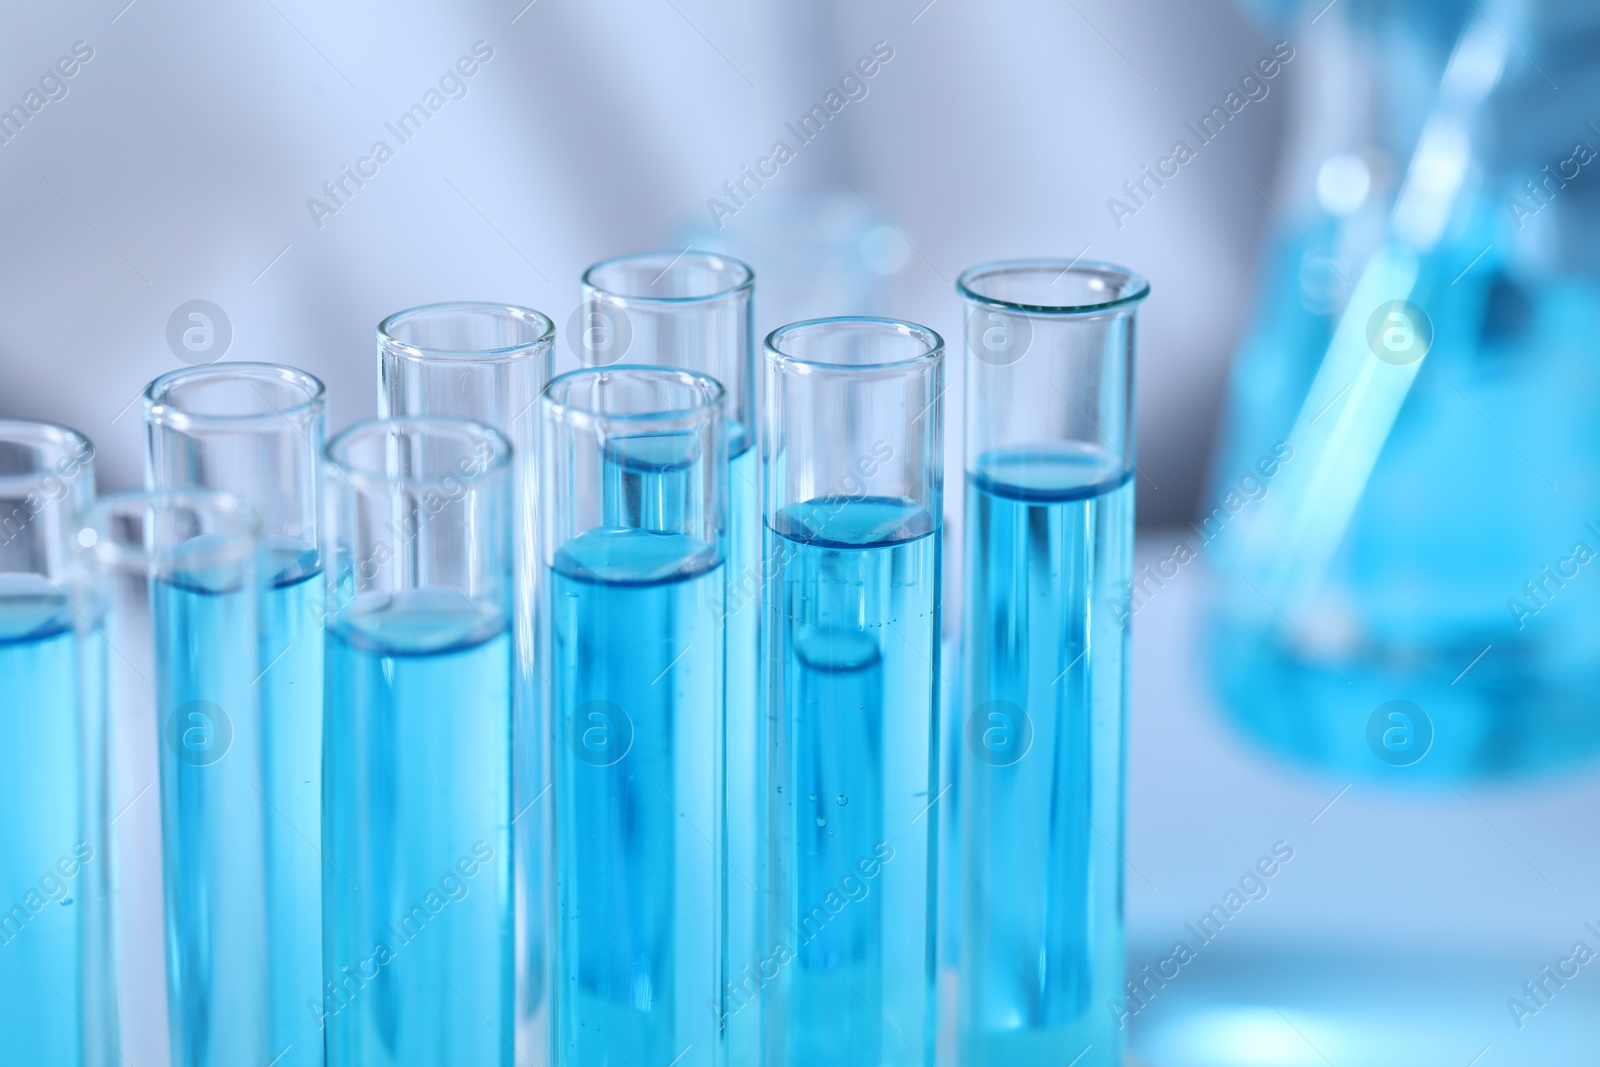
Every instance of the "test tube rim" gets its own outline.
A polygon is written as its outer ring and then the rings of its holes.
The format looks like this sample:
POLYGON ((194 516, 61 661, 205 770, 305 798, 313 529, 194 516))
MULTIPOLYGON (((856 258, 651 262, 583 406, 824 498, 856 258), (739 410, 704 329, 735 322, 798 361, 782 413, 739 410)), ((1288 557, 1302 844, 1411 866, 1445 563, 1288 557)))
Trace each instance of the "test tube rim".
POLYGON ((181 430, 193 428, 222 428, 284 418, 292 422, 303 416, 313 419, 326 408, 326 387, 320 379, 311 373, 289 365, 263 362, 227 362, 178 369, 159 376, 150 382, 143 395, 146 419, 150 424, 181 430), (229 376, 272 380, 302 390, 301 398, 287 407, 279 408, 268 402, 262 410, 234 413, 196 411, 179 405, 170 398, 174 386, 229 376))
POLYGON ((938 332, 929 327, 906 320, 875 316, 835 316, 795 321, 779 327, 767 335, 764 344, 767 360, 778 368, 793 368, 797 373, 886 372, 902 373, 909 370, 941 362, 945 351, 945 341, 938 332), (905 358, 867 363, 843 362, 801 358, 784 351, 779 345, 788 335, 803 330, 848 325, 868 325, 892 328, 903 335, 920 337, 924 342, 924 350, 905 358))
POLYGON ((541 404, 554 420, 562 422, 573 416, 583 422, 638 424, 691 421, 726 404, 726 390, 719 380, 709 375, 679 368, 645 364, 619 364, 603 367, 582 367, 553 377, 541 394, 541 404), (579 378, 603 377, 625 372, 674 379, 684 384, 709 386, 710 390, 693 406, 635 413, 604 411, 559 400, 556 395, 558 386, 564 389, 579 378))
POLYGON ((441 360, 464 364, 477 363, 507 363, 536 355, 554 342, 555 326, 550 316, 526 306, 492 301, 442 301, 412 307, 386 315, 377 325, 378 340, 386 354, 409 361, 422 362, 441 360), (494 348, 442 348, 415 344, 395 337, 393 330, 406 318, 427 313, 471 311, 503 313, 512 318, 531 320, 537 329, 537 335, 531 340, 494 348))
POLYGON ((630 303, 655 305, 678 306, 713 303, 737 298, 752 291, 755 283, 755 272, 747 263, 734 257, 711 251, 690 248, 679 252, 659 250, 631 253, 607 258, 596 262, 584 271, 581 282, 585 290, 594 292, 610 301, 625 306, 630 303), (662 274, 684 259, 715 260, 720 264, 732 266, 743 275, 738 282, 711 293, 678 297, 667 297, 628 293, 597 284, 594 280, 596 274, 608 268, 663 256, 673 257, 662 274))
POLYGON ((1135 306, 1149 296, 1150 286, 1147 280, 1135 271, 1110 262, 1079 259, 1032 258, 992 261, 974 266, 962 272, 956 282, 957 291, 966 300, 985 307, 1022 314, 1046 316, 1088 316, 1104 314, 1135 306), (1127 291, 1116 299, 1088 304, 1032 304, 1006 300, 981 293, 974 286, 984 277, 996 274, 1046 270, 1057 271, 1062 275, 1069 274, 1099 273, 1115 275, 1123 279, 1127 291))
POLYGON ((165 504, 192 507, 195 511, 235 521, 238 525, 215 532, 242 539, 251 548, 261 540, 261 520, 258 512, 242 497, 231 491, 200 486, 176 486, 151 489, 128 489, 104 495, 91 503, 85 511, 73 539, 73 546, 99 567, 116 572, 145 572, 155 564, 157 558, 148 545, 136 549, 114 538, 99 536, 111 514, 126 511, 130 505, 145 509, 165 504))
POLYGON ((52 461, 70 454, 70 449, 80 443, 88 446, 88 452, 79 463, 92 466, 97 454, 92 441, 83 433, 65 425, 43 421, 22 419, 0 419, 0 441, 39 446, 42 461, 34 470, 0 473, 0 496, 6 496, 38 485, 41 480, 53 472, 52 461))
POLYGON ((504 478, 510 469, 513 447, 506 435, 488 425, 464 418, 438 415, 408 415, 361 420, 343 429, 333 436, 321 450, 322 460, 365 495, 386 495, 398 491, 412 492, 441 488, 446 477, 464 477, 459 474, 447 473, 427 478, 389 476, 354 466, 348 461, 347 450, 351 442, 366 434, 404 429, 439 431, 455 431, 464 442, 488 441, 495 447, 487 469, 469 479, 470 484, 492 484, 504 478), (485 478, 492 478, 493 482, 484 483, 485 478))

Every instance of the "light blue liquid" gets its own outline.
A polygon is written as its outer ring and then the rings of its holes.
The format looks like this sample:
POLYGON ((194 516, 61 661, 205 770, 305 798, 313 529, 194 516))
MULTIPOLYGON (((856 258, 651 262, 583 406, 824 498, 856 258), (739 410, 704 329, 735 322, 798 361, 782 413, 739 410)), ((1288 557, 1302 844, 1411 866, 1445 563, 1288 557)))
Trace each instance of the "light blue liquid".
POLYGON ((551 571, 557 839, 557 1063, 569 1067, 645 1067, 677 1061, 683 1067, 719 1064, 721 998, 725 967, 722 857, 723 569, 714 546, 683 535, 613 526, 589 531, 560 547, 551 571))
POLYGON ((767 532, 769 682, 774 720, 769 942, 761 960, 735 961, 735 982, 748 970, 767 984, 769 1063, 797 1067, 915 1067, 933 1059, 935 936, 936 813, 928 809, 935 797, 939 634, 939 535, 936 520, 922 507, 900 500, 872 498, 794 504, 778 513, 767 532))
POLYGON ((1122 459, 1084 446, 984 454, 968 477, 961 764, 960 812, 964 879, 961 891, 959 1042, 962 1067, 1074 1061, 1081 1067, 1121 1064, 1118 1027, 1105 1005, 1120 996, 1123 974, 1122 859, 1128 630, 1118 611, 1131 576, 1133 487, 1122 459))
MULTIPOLYGON (((304 1067, 322 1064, 320 1029, 304 1006, 320 989, 320 798, 323 655, 320 626, 309 602, 320 572, 315 552, 298 542, 277 538, 263 554, 265 581, 259 604, 230 568, 183 568, 183 559, 154 585, 158 715, 171 1016, 175 1063, 190 1067, 214 1067, 261 1058, 304 1067)), ((205 542, 196 542, 187 551, 204 551, 205 542)))
MULTIPOLYGON (((1283 500, 1284 480, 1323 460, 1289 431, 1302 406, 1315 413, 1324 401, 1306 399, 1340 316, 1308 308, 1300 286, 1307 238, 1323 248, 1341 247, 1350 237, 1334 220, 1300 220, 1276 237, 1266 262, 1262 317, 1235 363, 1229 426, 1213 463, 1212 484, 1188 542, 1222 573, 1206 632, 1210 664, 1226 711, 1253 739, 1294 760, 1345 776, 1442 789, 1464 777, 1505 778, 1541 774, 1600 754, 1600 717, 1593 714, 1600 683, 1600 586, 1570 562, 1576 542, 1600 548, 1591 523, 1600 494, 1600 440, 1584 431, 1600 399, 1593 340, 1600 327, 1600 284, 1593 273, 1530 273, 1503 261, 1517 229, 1502 197, 1481 198, 1422 261, 1410 301, 1428 310, 1434 336, 1317 594, 1303 615, 1261 580, 1264 561, 1251 527, 1283 500), (1423 708, 1434 728, 1431 745, 1419 761, 1396 766, 1375 754, 1366 727, 1381 706, 1399 698, 1423 708), (1294 449, 1280 471, 1274 443, 1294 449), (1492 485, 1495 505, 1483 506, 1492 485)), ((1572 212, 1557 221, 1546 213, 1526 226, 1550 226, 1567 248, 1587 247, 1574 228, 1593 224, 1590 212, 1572 212)), ((1345 396, 1318 426, 1344 414, 1345 396)), ((1514 164, 1536 174, 1543 161, 1514 164)))
POLYGON ((106 862, 98 830, 91 825, 95 747, 80 733, 79 670, 98 671, 104 647, 88 647, 73 633, 73 608, 42 578, 29 575, 0 574, 0 734, 6 739, 7 770, 0 778, 0 1063, 78 1067, 110 1054, 107 1043, 84 1025, 80 1010, 104 1028, 91 1005, 96 993, 90 986, 109 961, 89 958, 93 939, 90 910, 95 874, 106 862))
MULTIPOLYGON (((759 959, 763 947, 760 880, 763 866, 761 850, 766 825, 764 780, 766 731, 761 728, 762 703, 757 696, 761 607, 760 505, 757 490, 756 448, 746 447, 730 461, 728 480, 729 492, 728 585, 726 607, 727 646, 726 665, 727 687, 727 825, 728 953, 736 980, 739 966, 759 959)), ((730 1015, 726 1021, 729 1063, 756 1063, 760 1045, 760 1013, 758 1000, 730 1015)))
POLYGON ((270 555, 271 575, 261 607, 260 678, 264 828, 269 975, 269 1047, 284 1058, 272 1067, 319 1067, 324 1062, 321 1029, 304 1004, 322 984, 322 882, 327 872, 321 854, 322 753, 324 644, 321 622, 310 601, 320 591, 322 574, 316 555, 307 548, 282 544, 270 555))
POLYGON ((332 622, 327 633, 327 703, 324 837, 329 869, 325 882, 324 986, 317 1008, 325 1017, 329 1067, 434 1067, 441 1064, 510 1065, 513 1061, 512 855, 510 851, 512 651, 509 626, 497 606, 468 600, 452 589, 426 589, 397 594, 362 593, 332 622))

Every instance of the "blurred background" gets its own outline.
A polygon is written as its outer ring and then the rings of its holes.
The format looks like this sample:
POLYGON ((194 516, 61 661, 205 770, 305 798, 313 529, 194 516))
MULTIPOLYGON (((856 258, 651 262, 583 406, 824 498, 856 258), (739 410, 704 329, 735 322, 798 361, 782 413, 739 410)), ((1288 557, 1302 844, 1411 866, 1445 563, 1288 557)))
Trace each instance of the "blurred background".
POLYGON ((94 56, 0 148, 0 185, 12 209, 0 279, 3 410, 78 425, 100 446, 102 479, 122 486, 139 481, 139 409, 121 410, 154 375, 182 365, 165 341, 169 316, 190 299, 213 301, 233 328, 225 359, 292 361, 327 381, 334 428, 375 413, 373 326, 387 312, 429 301, 475 297, 519 302, 548 312, 561 328, 578 305, 581 269, 605 256, 713 237, 748 256, 760 279, 759 332, 800 317, 868 310, 910 318, 959 338, 955 275, 981 259, 1052 253, 1134 263, 1157 281, 1161 298, 1146 317, 1143 418, 1144 519, 1170 522, 1190 518, 1219 409, 1227 363, 1250 304, 1251 267, 1271 210, 1253 188, 1270 184, 1293 64, 1220 145, 1136 216, 1114 221, 1105 203, 1256 62, 1267 37, 1225 1, 1161 6, 921 3, 730 4, 709 2, 324 5, 275 0, 232 6, 123 2, 11 6, 0 42, 4 103, 17 102, 81 40, 94 56), (726 192, 782 139, 795 155, 751 195, 726 192), (833 90, 848 103, 808 144, 789 131, 833 90), (853 101, 837 85, 877 43, 889 58, 853 101), (397 123, 432 90, 444 104, 424 122, 397 123), (459 77, 454 64, 482 42, 475 74, 459 77), (358 166, 378 172, 358 186, 342 174, 358 166), (363 165, 381 140, 393 158, 363 165))
MULTIPOLYGON (((494 299, 543 309, 558 323, 558 371, 578 365, 572 327, 582 268, 616 253, 695 245, 734 252, 757 271, 757 331, 818 314, 883 313, 929 324, 960 349, 959 271, 983 260, 1040 254, 1127 263, 1154 284, 1140 321, 1138 491, 1142 576, 1125 601, 1136 616, 1127 877, 1130 975, 1142 992, 1123 1005, 1133 1057, 1150 1065, 1552 1063, 1600 1041, 1600 870, 1600 791, 1589 758, 1600 745, 1600 581, 1585 564, 1600 550, 1600 291, 1600 14, 1590 0, 1314 0, 1310 3, 911 0, 734 5, 723 0, 513 0, 444 4, 75 0, 0 12, 0 187, 7 223, 0 259, 0 415, 61 421, 96 442, 102 491, 141 480, 141 389, 158 373, 219 359, 291 362, 328 383, 332 428, 376 414, 374 326, 389 311, 444 299, 494 299), (1189 928, 1276 847, 1295 857, 1203 947, 1189 928), (1164 984, 1145 978, 1182 940, 1198 951, 1164 984)), ((949 477, 961 470, 959 368, 950 368, 949 477)), ((959 507, 952 510, 948 558, 959 559, 959 507)))

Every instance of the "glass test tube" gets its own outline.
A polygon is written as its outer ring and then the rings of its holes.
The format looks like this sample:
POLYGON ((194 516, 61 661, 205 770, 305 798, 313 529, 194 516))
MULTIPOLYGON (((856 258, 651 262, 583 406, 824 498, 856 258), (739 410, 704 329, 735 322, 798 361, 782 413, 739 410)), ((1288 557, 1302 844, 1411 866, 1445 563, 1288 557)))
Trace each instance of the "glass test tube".
POLYGON ((723 839, 724 633, 722 626, 727 510, 726 418, 722 386, 706 376, 668 369, 629 366, 575 371, 554 379, 541 402, 544 521, 552 663, 556 827, 555 1060, 564 1067, 678 1063, 682 1067, 721 1065, 721 1006, 726 968, 723 839))
POLYGON ((330 872, 324 883, 324 988, 320 1001, 329 1067, 425 1067, 444 1062, 510 1066, 514 1003, 512 799, 513 627, 513 455, 506 437, 480 424, 440 416, 362 422, 336 436, 326 447, 323 522, 333 561, 327 580, 327 707, 323 839, 330 872))
MULTIPOLYGON (((147 485, 153 488, 196 486, 235 491, 253 507, 263 524, 258 664, 245 678, 257 695, 259 716, 233 726, 251 732, 247 748, 259 762, 261 820, 259 825, 232 822, 229 852, 248 840, 259 844, 259 854, 243 865, 195 854, 198 884, 166 886, 179 921, 169 935, 178 954, 202 950, 191 942, 222 914, 266 928, 266 956, 263 961, 221 960, 213 972, 174 967, 168 974, 176 1007, 186 1021, 180 1047, 196 1055, 214 1039, 201 1032, 222 1023, 208 1006, 226 985, 229 1010, 256 1011, 245 1002, 256 995, 266 1016, 267 1059, 284 1054, 277 1067, 318 1067, 322 1062, 319 1022, 308 1006, 320 998, 322 858, 320 854, 323 650, 320 620, 313 607, 323 566, 317 514, 318 457, 326 427, 323 383, 297 369, 261 363, 224 363, 175 371, 152 381, 145 394, 147 485), (260 914, 240 911, 246 900, 260 900, 260 914), (246 886, 245 879, 264 879, 264 887, 246 886)), ((169 811, 166 822, 176 834, 204 833, 212 818, 242 819, 243 812, 218 814, 196 796, 191 806, 169 811)), ((196 601, 195 611, 232 612, 228 598, 196 601)), ((191 802, 163 793, 164 806, 191 802)), ((229 1062, 202 1058, 180 1062, 207 1065, 229 1062)))
POLYGON ((925 327, 886 319, 844 318, 795 323, 771 333, 766 344, 767 433, 764 446, 766 629, 770 778, 768 950, 754 973, 768 988, 767 1063, 918 1067, 934 1056, 936 811, 942 468, 943 340, 925 327))
POLYGON ((1080 1060, 1084 1066, 1121 1064, 1119 1025, 1105 1005, 1121 997, 1124 965, 1122 904, 1128 625, 1120 606, 1131 578, 1134 505, 1133 357, 1135 313, 1149 288, 1138 275, 1103 264, 1045 260, 985 265, 964 273, 957 284, 966 305, 965 538, 959 817, 962 854, 958 1012, 960 1063, 974 1065, 1080 1060))
POLYGON ((125 1027, 115 1061, 164 1062, 181 1065, 247 1062, 283 1051, 269 1046, 267 1016, 256 973, 266 966, 267 944, 262 915, 263 874, 259 835, 249 831, 262 820, 261 783, 256 737, 261 697, 251 681, 259 672, 258 624, 262 574, 258 517, 234 494, 202 488, 123 492, 103 498, 88 512, 76 537, 85 595, 79 630, 95 640, 97 717, 109 724, 116 765, 117 916, 125 1027), (218 884, 218 869, 236 877, 229 885, 218 884), (147 791, 163 797, 161 804, 141 799, 147 791), (169 995, 163 977, 183 995, 169 995))
MULTIPOLYGON (((760 522, 755 413, 754 273, 746 264, 726 256, 693 250, 643 253, 606 260, 589 268, 583 276, 582 358, 589 366, 606 366, 622 361, 676 368, 707 375, 724 385, 728 423, 726 445, 729 524, 726 561, 727 695, 727 859, 734 871, 728 882, 728 955, 733 969, 758 962, 762 942, 757 883, 764 818, 760 774, 763 764, 757 744, 760 595, 760 522)), ((729 1062, 755 1062, 759 1046, 759 1010, 754 1003, 726 1019, 729 1062)))
POLYGON ((517 673, 514 694, 514 785, 517 927, 517 1046, 528 1063, 544 1063, 548 1055, 547 883, 550 803, 539 803, 550 783, 548 728, 539 710, 542 706, 537 627, 542 571, 537 550, 537 401, 551 374, 555 331, 549 318, 528 308, 490 303, 458 302, 422 306, 386 317, 378 326, 379 417, 448 416, 469 419, 492 427, 507 437, 513 448, 515 511, 514 629, 517 673))
POLYGON ((107 761, 103 707, 95 707, 100 643, 94 631, 76 626, 71 547, 78 520, 94 494, 93 449, 88 440, 70 429, 36 422, 0 420, 0 702, 7 757, 0 787, 0 997, 0 1062, 76 1066, 114 1062, 116 1033, 108 895, 111 859, 107 849, 107 761))

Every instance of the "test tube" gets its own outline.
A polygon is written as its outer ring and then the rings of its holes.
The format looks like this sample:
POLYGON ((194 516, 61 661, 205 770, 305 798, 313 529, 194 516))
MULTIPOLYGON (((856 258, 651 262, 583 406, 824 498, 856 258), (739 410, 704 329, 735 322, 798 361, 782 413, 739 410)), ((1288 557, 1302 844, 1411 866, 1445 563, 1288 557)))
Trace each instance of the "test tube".
POLYGON ((34 422, 0 420, 0 691, 5 697, 6 770, 0 779, 0 945, 0 1063, 78 1066, 114 1062, 116 1034, 108 901, 110 858, 107 847, 107 760, 103 711, 91 697, 98 687, 99 641, 93 630, 76 626, 71 545, 79 517, 94 495, 93 448, 85 437, 67 428, 34 422))
POLYGON ((888 319, 836 318, 796 323, 774 331, 766 341, 767 432, 764 441, 766 663, 770 769, 769 946, 754 974, 768 996, 767 1061, 775 1066, 916 1067, 933 1059, 937 762, 941 556, 943 340, 926 327, 888 319))
MULTIPOLYGON (((727 630, 727 828, 726 855, 732 867, 750 877, 731 876, 728 886, 728 953, 734 967, 758 961, 763 942, 756 882, 764 821, 760 775, 763 763, 757 743, 760 598, 760 518, 755 413, 754 273, 745 263, 719 254, 690 250, 642 253, 601 261, 584 272, 582 289, 581 350, 585 364, 604 367, 621 361, 677 368, 707 375, 724 386, 727 421, 726 444, 729 525, 725 571, 728 583, 723 623, 727 630)), ((755 1062, 759 1046, 759 1005, 753 1004, 727 1019, 729 1062, 755 1062)))
POLYGON ((116 752, 119 944, 127 1026, 113 1062, 167 1062, 184 1065, 250 1062, 282 1052, 268 1041, 268 1022, 257 973, 266 965, 267 941, 262 923, 261 786, 256 736, 261 697, 251 681, 259 671, 257 628, 262 576, 258 517, 235 495, 203 487, 116 493, 94 504, 77 534, 86 605, 79 615, 80 632, 94 640, 96 719, 106 723, 116 752))
POLYGON ((1079 261, 1039 260, 989 264, 965 272, 957 283, 966 306, 966 484, 959 819, 962 871, 957 1024, 962 1065, 1079 1061, 1082 1066, 1120 1064, 1120 1023, 1106 1005, 1121 1002, 1124 964, 1122 908, 1128 617, 1121 608, 1131 579, 1134 499, 1133 364, 1135 313, 1149 290, 1143 279, 1119 267, 1079 261))
POLYGON ((555 772, 555 1061, 567 1067, 674 1063, 681 1067, 720 1066, 726 964, 723 857, 724 607, 727 510, 726 416, 722 386, 706 376, 649 366, 578 370, 554 379, 542 399, 543 527, 550 618, 555 772))
POLYGON ((379 417, 446 416, 471 419, 500 431, 512 444, 514 508, 514 631, 517 673, 514 694, 514 796, 516 844, 517 1045, 528 1063, 543 1063, 548 1055, 548 981, 546 952, 549 803, 544 803, 550 778, 539 666, 536 661, 539 592, 542 572, 536 548, 538 398, 550 377, 555 331, 549 318, 529 308, 493 303, 459 302, 423 306, 388 316, 378 325, 379 417))
POLYGON ((514 974, 512 877, 513 543, 513 455, 507 438, 489 427, 459 419, 420 416, 360 423, 336 436, 326 447, 323 522, 333 559, 326 580, 327 700, 323 840, 330 872, 324 883, 324 989, 319 1001, 329 1067, 420 1067, 446 1062, 509 1066, 513 1062, 514 974))
MULTIPOLYGON (((153 488, 196 486, 235 491, 253 507, 263 526, 258 666, 245 678, 257 695, 261 715, 249 721, 248 749, 259 762, 261 824, 244 826, 238 814, 174 808, 166 822, 180 836, 222 817, 234 822, 230 851, 246 840, 257 842, 261 853, 245 866, 197 855, 207 892, 228 899, 234 917, 266 929, 266 957, 262 962, 220 960, 216 972, 174 968, 168 977, 191 1028, 213 1025, 199 1007, 216 994, 198 987, 203 984, 257 988, 267 1018, 265 1044, 284 1057, 276 1067, 317 1067, 322 1063, 321 1034, 312 1005, 320 999, 321 805, 323 648, 320 621, 312 608, 323 564, 317 514, 318 456, 325 430, 324 388, 318 379, 294 368, 260 363, 224 363, 179 370, 155 379, 145 393, 147 485, 153 488), (243 901, 260 899, 260 914, 239 912, 243 901), (247 878, 265 880, 261 888, 243 884, 247 878)), ((167 892, 185 894, 171 907, 202 924, 221 913, 190 887, 168 883, 167 892)), ((173 932, 179 953, 201 950, 183 941, 203 934, 185 918, 173 932)), ((203 1048, 212 1039, 193 1029, 182 1036, 186 1047, 203 1048)), ((183 803, 177 795, 162 794, 164 806, 183 803)), ((221 600, 205 610, 232 611, 221 600)))

